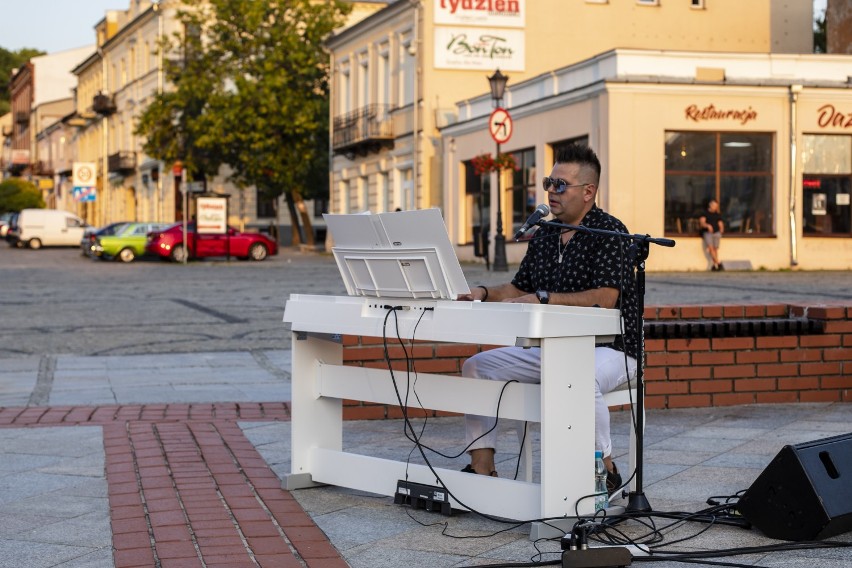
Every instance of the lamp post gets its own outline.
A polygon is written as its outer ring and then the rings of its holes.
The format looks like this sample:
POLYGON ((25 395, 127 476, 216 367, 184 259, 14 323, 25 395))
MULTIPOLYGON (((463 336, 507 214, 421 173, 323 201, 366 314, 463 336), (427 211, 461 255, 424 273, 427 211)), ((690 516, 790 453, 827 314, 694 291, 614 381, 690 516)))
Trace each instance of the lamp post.
MULTIPOLYGON (((494 271, 508 271, 505 237, 503 233, 502 204, 501 171, 498 167, 497 171, 497 182, 496 186, 497 194, 497 210, 496 233, 494 241, 495 245, 493 268, 494 271)), ((498 67, 493 75, 487 78, 490 84, 491 96, 495 104, 495 108, 500 108, 506 85, 508 81, 509 77, 501 73, 498 67)), ((500 153, 500 142, 496 142, 496 158, 499 159, 500 153)))

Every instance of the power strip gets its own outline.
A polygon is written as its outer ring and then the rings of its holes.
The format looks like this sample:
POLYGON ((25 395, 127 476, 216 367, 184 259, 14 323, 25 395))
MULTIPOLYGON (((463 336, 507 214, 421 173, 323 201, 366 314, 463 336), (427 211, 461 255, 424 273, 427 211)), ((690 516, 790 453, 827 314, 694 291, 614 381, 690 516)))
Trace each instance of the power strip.
POLYGON ((628 549, 623 547, 601 547, 599 548, 592 548, 572 550, 565 550, 562 555, 562 568, 618 568, 630 566, 632 562, 632 555, 628 549))

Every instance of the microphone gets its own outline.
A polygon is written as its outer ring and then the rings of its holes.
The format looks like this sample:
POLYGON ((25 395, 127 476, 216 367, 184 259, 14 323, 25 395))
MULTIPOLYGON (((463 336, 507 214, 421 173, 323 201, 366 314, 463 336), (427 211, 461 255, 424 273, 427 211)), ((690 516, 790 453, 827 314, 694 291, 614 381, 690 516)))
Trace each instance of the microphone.
POLYGON ((550 207, 546 204, 540 204, 521 227, 514 235, 514 240, 517 241, 533 226, 537 225, 542 218, 550 214, 550 207))

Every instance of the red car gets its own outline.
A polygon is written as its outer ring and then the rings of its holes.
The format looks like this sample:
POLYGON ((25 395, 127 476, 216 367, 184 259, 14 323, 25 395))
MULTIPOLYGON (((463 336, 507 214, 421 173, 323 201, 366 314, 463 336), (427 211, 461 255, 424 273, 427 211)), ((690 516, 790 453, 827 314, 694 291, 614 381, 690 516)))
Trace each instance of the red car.
MULTIPOLYGON (((187 228, 187 239, 189 250, 189 258, 223 257, 228 256, 259 261, 264 260, 269 255, 276 255, 278 251, 277 243, 266 236, 258 233, 242 233, 231 227, 226 234, 196 234, 195 223, 188 223, 187 228)), ((148 233, 146 252, 153 255, 183 263, 186 252, 183 242, 183 223, 177 223, 163 230, 148 233)))

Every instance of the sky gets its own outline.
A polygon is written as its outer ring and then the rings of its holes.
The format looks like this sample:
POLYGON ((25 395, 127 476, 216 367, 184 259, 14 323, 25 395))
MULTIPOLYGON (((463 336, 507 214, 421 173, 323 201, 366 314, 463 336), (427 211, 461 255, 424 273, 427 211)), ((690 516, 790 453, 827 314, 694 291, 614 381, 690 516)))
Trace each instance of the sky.
POLYGON ((95 44, 95 24, 103 19, 107 10, 126 10, 130 4, 130 0, 4 0, 0 15, 0 47, 13 51, 26 47, 39 49, 48 53, 53 53, 95 44))
MULTIPOLYGON (((124 10, 128 8, 131 0, 4 0, 0 20, 0 47, 14 51, 27 47, 35 48, 50 53, 86 46, 95 42, 94 25, 104 17, 105 11, 112 9, 124 10)), ((814 0, 814 14, 824 11, 827 0, 814 0)))

